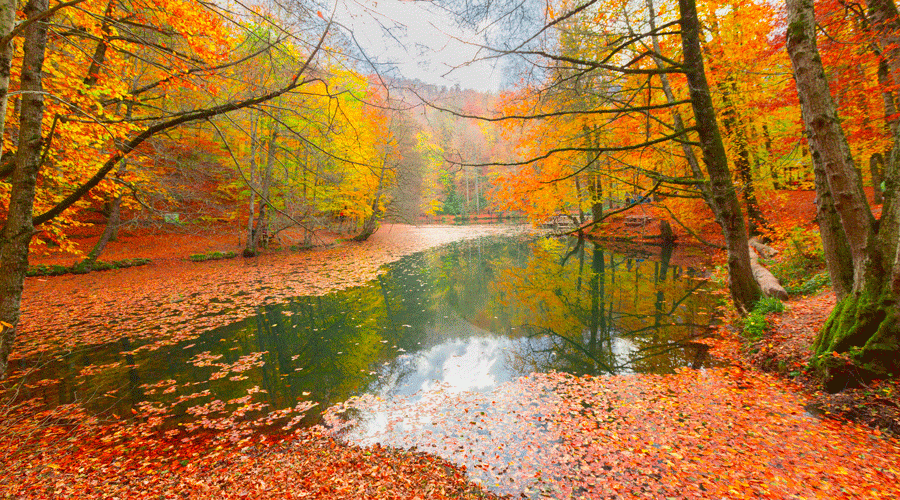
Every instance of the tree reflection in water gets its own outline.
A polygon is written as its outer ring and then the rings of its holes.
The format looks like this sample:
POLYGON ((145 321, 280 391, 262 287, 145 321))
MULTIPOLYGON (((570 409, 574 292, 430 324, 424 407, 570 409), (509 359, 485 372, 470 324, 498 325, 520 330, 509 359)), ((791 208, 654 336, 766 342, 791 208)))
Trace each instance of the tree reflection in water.
POLYGON ((708 361, 705 345, 693 341, 706 332, 711 321, 710 299, 699 292, 705 290, 706 282, 693 278, 693 270, 685 273, 680 266, 671 265, 672 249, 664 247, 659 260, 649 260, 640 256, 605 251, 600 245, 575 239, 557 246, 547 240, 537 244, 524 269, 511 268, 500 274, 497 284, 504 303, 512 313, 511 319, 529 340, 517 355, 517 362, 535 372, 554 370, 578 374, 593 374, 635 372, 668 373, 680 366, 702 367, 708 361))
MULTIPOLYGON (((705 363, 702 346, 690 341, 705 332, 711 320, 712 302, 704 282, 671 262, 671 251, 654 260, 632 253, 615 253, 581 240, 485 238, 406 257, 390 265, 372 283, 320 296, 300 296, 283 303, 260 305, 256 315, 168 345, 152 346, 123 338, 121 343, 81 347, 48 359, 23 361, 40 367, 27 376, 32 381, 47 380, 55 383, 26 384, 22 397, 42 400, 50 407, 79 401, 93 413, 111 412, 125 419, 151 414, 167 429, 198 421, 213 428, 249 426, 254 419, 272 418, 277 426, 291 418, 290 408, 318 405, 320 410, 358 394, 401 398, 438 387, 451 392, 484 391, 533 372, 560 371, 582 374, 645 372, 664 373, 686 365, 698 367, 705 363)), ((319 419, 313 410, 300 425, 310 425, 319 419)))

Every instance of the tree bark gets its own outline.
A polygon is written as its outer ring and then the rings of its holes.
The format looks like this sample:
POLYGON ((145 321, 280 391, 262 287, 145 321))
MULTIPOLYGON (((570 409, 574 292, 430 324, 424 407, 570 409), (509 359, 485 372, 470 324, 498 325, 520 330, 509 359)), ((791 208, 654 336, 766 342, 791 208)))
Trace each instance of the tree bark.
MULTIPOLYGON (((674 130, 678 134, 682 135, 683 139, 679 141, 683 153, 687 161, 692 175, 698 180, 704 180, 705 177, 692 147, 683 136, 685 132, 684 122, 680 112, 674 105, 676 99, 666 72, 659 75, 662 89, 666 97, 668 104, 672 105, 672 114, 674 130)), ((645 0, 649 11, 649 21, 651 29, 654 33, 651 37, 654 52, 661 53, 661 48, 656 33, 656 15, 653 0, 645 0)), ((699 189, 707 204, 712 195, 708 183, 699 184, 699 189)), ((655 58, 658 68, 663 69, 663 64, 659 58, 655 58)))
POLYGON ((744 218, 733 182, 706 78, 700 41, 700 27, 694 0, 679 0, 684 68, 688 83, 691 101, 703 155, 703 162, 709 178, 710 195, 707 201, 722 229, 728 255, 729 286, 736 309, 743 314, 748 313, 761 296, 760 288, 753 276, 750 263, 748 240, 744 218))
POLYGON ((252 249, 255 254, 258 248, 267 246, 269 235, 268 231, 269 227, 270 210, 269 210, 272 179, 277 151, 277 143, 279 131, 277 121, 271 125, 267 148, 267 156, 265 168, 262 173, 260 191, 260 205, 255 226, 252 231, 252 249))
MULTIPOLYGON (((818 225, 827 267, 833 290, 839 300, 849 294, 853 288, 854 270, 851 252, 834 204, 834 200, 828 185, 826 172, 821 155, 814 151, 812 157, 816 194, 816 221, 818 225)), ((810 140, 810 149, 816 148, 810 140)))
POLYGON ((883 193, 881 189, 881 184, 883 180, 882 174, 884 167, 884 156, 880 153, 875 153, 870 156, 870 161, 869 163, 871 179, 873 190, 873 203, 877 205, 883 203, 883 193))
MULTIPOLYGON (((585 152, 586 164, 584 171, 589 175, 589 181, 587 186, 587 190, 590 197, 591 220, 594 222, 599 222, 603 220, 603 203, 604 191, 602 181, 599 175, 599 168, 594 164, 600 160, 597 154, 590 151, 585 152)), ((600 140, 598 131, 584 123, 582 126, 585 147, 600 149, 600 140)))
POLYGON ((371 204, 371 214, 365 221, 359 234, 352 238, 353 241, 366 241, 370 236, 376 232, 380 225, 381 219, 383 216, 383 211, 380 209, 381 199, 384 189, 384 184, 388 169, 387 158, 383 160, 376 192, 371 204))
MULTIPOLYGON (((13 55, 13 47, 11 41, 0 46, 0 119, 0 138, 4 137, 5 129, 5 122, 7 114, 8 96, 10 79, 11 63, 13 55)), ((0 38, 4 38, 10 34, 15 27, 17 0, 0 0, 0 38)), ((0 143, 0 164, 2 164, 4 149, 0 143)))
POLYGON ((120 212, 123 195, 119 194, 112 202, 112 204, 105 228, 98 241, 83 261, 79 264, 79 268, 83 268, 86 272, 92 270, 97 260, 109 241, 113 240, 120 222, 120 212))
MULTIPOLYGON (((8 365, 8 358, 15 339, 19 319, 24 280, 27 271, 29 244, 35 232, 32 222, 37 175, 39 170, 42 141, 42 123, 44 112, 44 102, 42 80, 42 71, 47 40, 48 21, 38 21, 28 26, 24 31, 23 56, 20 87, 22 94, 19 121, 19 135, 14 169, 11 180, 11 190, 8 215, 0 234, 0 267, 4 272, 0 273, 0 378, 5 378, 8 365)), ((48 0, 30 0, 25 6, 24 11, 27 19, 33 19, 48 9, 48 0)))
POLYGON ((248 212, 247 230, 245 243, 245 247, 242 253, 243 257, 253 257, 257 255, 256 249, 254 245, 254 220, 256 216, 256 189, 254 185, 254 174, 256 170, 257 127, 258 121, 254 116, 251 122, 250 139, 249 174, 247 182, 249 185, 250 190, 248 212))
MULTIPOLYGON (((124 195, 120 193, 113 199, 106 225, 102 234, 96 245, 92 249, 79 266, 86 271, 92 270, 98 258, 105 248, 109 241, 117 239, 116 238, 121 219, 120 215, 121 205, 124 195)), ((116 174, 117 178, 126 171, 128 166, 127 159, 123 159, 120 168, 116 174)), ((128 103, 127 107, 126 116, 130 119, 132 115, 133 103, 128 103)), ((51 127, 51 137, 53 132, 51 127)))
POLYGON ((746 132, 742 126, 738 117, 737 109, 731 94, 738 91, 732 76, 728 76, 728 81, 719 86, 723 97, 725 109, 723 113, 722 123, 726 133, 736 148, 735 166, 741 183, 741 194, 744 200, 747 212, 748 230, 750 237, 765 237, 771 229, 759 205, 755 192, 755 187, 753 181, 752 168, 746 132))
MULTIPOLYGON (((870 210, 843 131, 837 116, 815 40, 815 21, 812 0, 787 0, 788 17, 787 48, 792 64, 810 148, 822 169, 849 249, 853 266, 852 288, 839 300, 815 342, 813 366, 821 370, 829 389, 838 390, 854 382, 854 378, 881 376, 900 368, 900 312, 897 307, 900 296, 900 243, 898 237, 900 214, 896 203, 898 174, 895 160, 888 163, 886 174, 888 186, 880 227, 876 222, 870 210), (848 352, 852 365, 830 354, 848 352)), ((882 40, 896 40, 897 26, 889 26, 888 18, 872 15, 882 30, 882 40)), ((898 73, 892 70, 900 67, 900 53, 895 48, 887 48, 884 52, 893 79, 898 73)), ((897 12, 892 0, 869 1, 871 12, 897 12)))

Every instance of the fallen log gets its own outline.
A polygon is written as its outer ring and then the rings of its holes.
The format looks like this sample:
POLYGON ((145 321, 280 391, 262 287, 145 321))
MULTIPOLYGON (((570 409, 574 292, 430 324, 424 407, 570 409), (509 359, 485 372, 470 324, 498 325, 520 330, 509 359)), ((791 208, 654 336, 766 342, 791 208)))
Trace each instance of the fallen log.
POLYGON ((778 251, 771 247, 759 241, 756 237, 752 237, 749 241, 750 246, 756 250, 763 258, 771 258, 776 255, 778 251))
POLYGON ((749 247, 752 274, 759 285, 763 294, 770 297, 775 297, 781 300, 788 300, 788 294, 779 281, 770 271, 758 262, 758 256, 753 246, 749 247))

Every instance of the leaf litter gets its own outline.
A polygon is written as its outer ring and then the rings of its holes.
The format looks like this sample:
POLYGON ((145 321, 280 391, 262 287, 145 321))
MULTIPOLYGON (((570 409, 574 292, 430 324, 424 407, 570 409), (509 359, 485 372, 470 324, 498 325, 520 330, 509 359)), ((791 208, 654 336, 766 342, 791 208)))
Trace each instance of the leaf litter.
MULTIPOLYGON (((577 377, 559 373, 537 374, 504 384, 489 392, 451 392, 439 386, 415 397, 386 400, 362 396, 327 410, 324 426, 278 435, 259 435, 259 428, 289 419, 286 433, 311 406, 308 401, 261 420, 253 417, 253 393, 226 401, 213 400, 188 406, 198 413, 218 413, 189 432, 182 428, 163 430, 161 418, 169 409, 146 404, 123 422, 86 413, 77 403, 44 410, 35 400, 3 405, 0 425, 9 444, 0 454, 5 474, 4 497, 19 498, 487 498, 502 494, 535 498, 633 498, 638 497, 733 498, 871 498, 900 496, 896 441, 875 431, 845 422, 818 419, 803 410, 808 399, 791 384, 769 375, 735 366, 702 370, 683 369, 672 375, 577 377)), ((21 356, 53 351, 63 345, 103 343, 118 339, 125 333, 150 342, 140 348, 149 350, 194 338, 207 329, 249 315, 255 306, 303 293, 320 293, 376 277, 380 263, 461 237, 477 237, 479 232, 442 229, 432 233, 400 232, 372 243, 307 254, 269 256, 257 262, 170 263, 162 269, 132 268, 94 275, 60 277, 27 283, 21 356), (355 271, 335 279, 352 261, 355 271)), ((230 366, 203 352, 192 362, 217 369, 224 376, 238 376, 260 358, 251 354, 230 366)), ((726 359, 736 355, 736 336, 723 332, 712 348, 726 359)), ((174 381, 163 381, 147 390, 172 391, 174 381)), ((178 398, 184 404, 210 393, 201 391, 178 398)), ((6 388, 15 391, 15 375, 6 388)))

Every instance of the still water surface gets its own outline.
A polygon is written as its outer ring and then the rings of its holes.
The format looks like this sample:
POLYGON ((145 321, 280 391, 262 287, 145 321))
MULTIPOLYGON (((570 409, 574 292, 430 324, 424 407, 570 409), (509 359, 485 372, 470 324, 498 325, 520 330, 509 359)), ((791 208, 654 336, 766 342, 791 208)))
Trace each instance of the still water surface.
POLYGON ((488 238, 455 244, 401 258, 368 284, 321 296, 301 296, 280 304, 260 307, 255 316, 203 333, 198 338, 148 352, 124 338, 119 343, 78 348, 58 359, 42 362, 33 379, 59 379, 59 383, 33 386, 31 396, 43 397, 49 405, 80 402, 94 413, 131 418, 133 414, 152 415, 163 429, 206 427, 228 429, 240 423, 246 427, 266 423, 279 430, 287 422, 303 426, 319 422, 322 409, 365 393, 385 399, 414 397, 437 388, 450 393, 483 392, 533 372, 559 371, 577 374, 669 373, 682 366, 702 367, 709 362, 703 345, 693 342, 712 322, 713 298, 705 281, 698 279, 696 271, 671 264, 669 254, 656 258, 608 251, 594 244, 571 239, 488 238))

